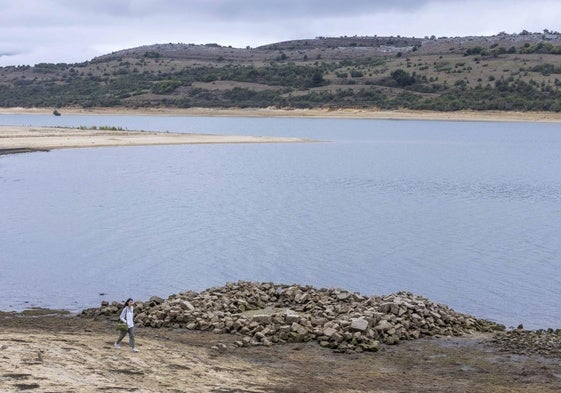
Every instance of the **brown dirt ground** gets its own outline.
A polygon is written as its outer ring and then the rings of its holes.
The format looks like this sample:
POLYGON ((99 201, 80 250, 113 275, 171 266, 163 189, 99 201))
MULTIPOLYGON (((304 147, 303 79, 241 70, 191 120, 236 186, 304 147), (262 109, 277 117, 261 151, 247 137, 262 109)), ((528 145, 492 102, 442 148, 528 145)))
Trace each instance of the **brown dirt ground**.
POLYGON ((112 347, 117 334, 110 323, 50 312, 45 315, 0 313, 0 392, 120 392, 124 391, 147 392, 338 392, 342 393, 377 392, 561 392, 561 358, 517 355, 502 350, 494 344, 492 334, 475 334, 470 336, 430 338, 406 342, 393 346, 383 346, 379 352, 346 354, 336 353, 312 343, 265 347, 237 348, 232 345, 239 336, 179 330, 138 328, 136 334, 139 353, 134 353, 124 344, 118 351, 112 347), (215 348, 224 343, 228 349, 221 351, 215 348))

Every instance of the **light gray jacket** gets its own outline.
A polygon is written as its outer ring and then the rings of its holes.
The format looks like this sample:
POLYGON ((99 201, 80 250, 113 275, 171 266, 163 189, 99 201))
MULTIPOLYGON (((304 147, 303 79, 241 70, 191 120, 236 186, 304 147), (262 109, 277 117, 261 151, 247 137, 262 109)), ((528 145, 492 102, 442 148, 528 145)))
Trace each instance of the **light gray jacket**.
POLYGON ((133 307, 131 306, 125 306, 122 311, 120 315, 120 320, 125 323, 127 324, 128 328, 132 328, 134 326, 133 317, 134 319, 134 314, 133 307))

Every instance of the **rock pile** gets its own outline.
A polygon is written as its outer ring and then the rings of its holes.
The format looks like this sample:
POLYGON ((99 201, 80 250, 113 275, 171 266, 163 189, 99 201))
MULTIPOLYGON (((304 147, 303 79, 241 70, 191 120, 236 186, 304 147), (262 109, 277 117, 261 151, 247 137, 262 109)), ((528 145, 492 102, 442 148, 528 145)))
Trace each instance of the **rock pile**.
POLYGON ((505 351, 516 354, 527 355, 534 354, 561 358, 561 329, 556 329, 524 330, 521 325, 519 328, 498 333, 494 338, 493 343, 505 351))
MULTIPOLYGON (((135 323, 140 326, 160 328, 180 328, 238 334, 242 338, 236 342, 238 346, 269 345, 316 340, 321 346, 343 352, 356 351, 377 351, 380 344, 396 344, 403 340, 417 339, 424 336, 445 335, 460 335, 475 331, 501 330, 501 325, 456 312, 446 306, 434 303, 423 297, 407 292, 400 292, 384 296, 365 296, 340 289, 317 289, 311 286, 283 285, 268 283, 236 282, 212 288, 199 293, 191 291, 175 294, 166 299, 155 297, 146 302, 137 302, 135 306, 135 323)), ((85 310, 82 315, 92 317, 115 317, 124 304, 103 302, 101 308, 85 310)))

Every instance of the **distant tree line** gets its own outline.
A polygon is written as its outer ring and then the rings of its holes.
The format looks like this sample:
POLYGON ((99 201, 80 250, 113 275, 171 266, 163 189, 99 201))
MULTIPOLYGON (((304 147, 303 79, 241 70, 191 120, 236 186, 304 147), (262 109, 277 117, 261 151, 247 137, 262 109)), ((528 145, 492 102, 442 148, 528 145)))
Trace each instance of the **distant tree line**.
POLYGON ((535 53, 544 54, 552 54, 557 55, 561 54, 561 45, 556 45, 546 42, 539 42, 533 45, 529 43, 525 43, 524 45, 519 47, 511 46, 507 48, 494 44, 487 48, 478 45, 465 50, 464 56, 478 55, 483 56, 496 56, 506 54, 531 54, 535 53))

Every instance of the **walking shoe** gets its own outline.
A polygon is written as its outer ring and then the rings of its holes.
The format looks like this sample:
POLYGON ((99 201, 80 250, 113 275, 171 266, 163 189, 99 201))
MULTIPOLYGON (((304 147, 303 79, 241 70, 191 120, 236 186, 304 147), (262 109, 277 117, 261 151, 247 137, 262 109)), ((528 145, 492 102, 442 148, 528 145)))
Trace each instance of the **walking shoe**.
POLYGON ((121 348, 120 347, 120 345, 116 343, 115 342, 114 347, 117 349, 121 348))
POLYGON ((137 348, 133 348, 132 351, 135 352, 139 352, 137 348))

